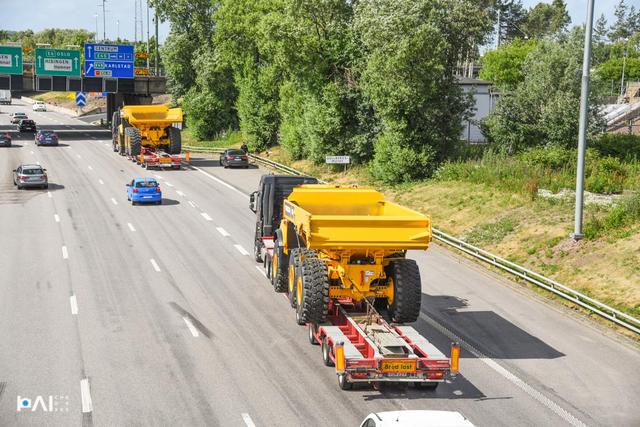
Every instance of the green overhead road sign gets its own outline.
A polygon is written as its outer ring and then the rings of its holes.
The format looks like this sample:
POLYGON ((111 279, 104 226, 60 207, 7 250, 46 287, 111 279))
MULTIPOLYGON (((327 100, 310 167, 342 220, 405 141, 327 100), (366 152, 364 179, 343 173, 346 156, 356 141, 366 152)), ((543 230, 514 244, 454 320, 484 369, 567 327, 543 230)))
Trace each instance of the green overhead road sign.
POLYGON ((80 76, 80 51, 76 50, 69 50, 45 48, 35 48, 35 75, 41 75, 64 76, 80 76))
POLYGON ((0 46, 0 74, 17 74, 21 75, 23 73, 22 50, 21 46, 0 46))

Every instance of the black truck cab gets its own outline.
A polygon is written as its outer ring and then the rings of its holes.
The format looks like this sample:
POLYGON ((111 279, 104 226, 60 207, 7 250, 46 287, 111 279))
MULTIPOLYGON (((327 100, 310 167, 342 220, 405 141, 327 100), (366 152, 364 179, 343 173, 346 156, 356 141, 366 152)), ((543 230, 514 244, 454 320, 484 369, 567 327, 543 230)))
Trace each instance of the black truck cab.
POLYGON ((290 194, 294 187, 305 184, 318 184, 318 180, 312 177, 304 176, 278 175, 263 175, 260 181, 258 190, 254 192, 250 195, 250 209, 256 213, 256 223, 254 249, 254 256, 257 262, 262 262, 261 252, 263 243, 262 238, 266 236, 273 236, 275 232, 279 227, 281 219, 283 202, 290 194))

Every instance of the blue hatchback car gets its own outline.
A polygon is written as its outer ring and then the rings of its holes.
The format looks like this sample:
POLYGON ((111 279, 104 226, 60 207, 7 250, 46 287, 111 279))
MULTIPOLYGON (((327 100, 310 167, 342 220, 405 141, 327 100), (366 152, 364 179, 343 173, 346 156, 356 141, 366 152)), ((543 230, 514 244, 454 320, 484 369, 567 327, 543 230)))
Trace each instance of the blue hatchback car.
POLYGON ((159 183, 153 178, 135 178, 130 183, 126 184, 127 188, 127 200, 131 201, 132 205, 139 203, 149 203, 162 204, 162 192, 159 183))

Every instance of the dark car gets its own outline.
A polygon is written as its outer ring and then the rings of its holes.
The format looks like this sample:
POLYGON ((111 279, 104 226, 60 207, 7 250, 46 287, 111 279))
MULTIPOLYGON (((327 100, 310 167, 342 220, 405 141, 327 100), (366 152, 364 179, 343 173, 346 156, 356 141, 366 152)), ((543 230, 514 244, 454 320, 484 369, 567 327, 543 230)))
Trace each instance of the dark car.
POLYGON ((40 165, 26 164, 21 164, 13 172, 13 183, 20 189, 27 187, 37 187, 48 188, 48 179, 45 168, 44 170, 40 165))
POLYGON ((8 133, 0 134, 0 146, 11 147, 12 141, 11 135, 7 132, 8 133))
POLYGON ((17 126, 17 130, 20 132, 35 132, 36 130, 36 124, 34 120, 28 119, 22 119, 17 126))
POLYGON ((248 168, 249 166, 248 156, 246 152, 242 150, 236 149, 228 149, 223 152, 220 157, 219 161, 221 166, 225 168, 230 167, 241 167, 248 168))
POLYGON ((58 146, 59 144, 58 136, 52 131, 39 130, 41 131, 37 131, 35 138, 35 144, 39 146, 45 146, 49 145, 54 146, 58 146))

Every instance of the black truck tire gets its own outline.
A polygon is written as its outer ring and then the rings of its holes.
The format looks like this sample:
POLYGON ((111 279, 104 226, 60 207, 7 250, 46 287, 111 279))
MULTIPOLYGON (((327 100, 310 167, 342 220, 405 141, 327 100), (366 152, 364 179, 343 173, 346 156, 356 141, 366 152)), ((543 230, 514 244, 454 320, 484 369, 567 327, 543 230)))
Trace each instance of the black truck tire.
POLYGON ((271 271, 271 281, 274 288, 275 292, 282 293, 287 292, 288 276, 288 261, 286 256, 284 253, 284 249, 277 240, 275 242, 271 271))
POLYGON ((419 269, 415 261, 406 259, 391 261, 387 269, 387 275, 392 281, 394 297, 393 303, 388 306, 389 314, 393 322, 400 323, 408 323, 415 322, 419 317, 421 305, 421 281, 419 269))
POLYGON ((261 263, 263 262, 262 253, 262 249, 263 245, 262 240, 260 240, 256 239, 254 243, 254 258, 256 262, 261 263))
POLYGON ((290 304, 292 308, 297 308, 296 295, 296 274, 301 260, 306 257, 310 257, 315 258, 316 256, 315 251, 305 248, 294 248, 289 250, 289 262, 288 269, 289 267, 288 276, 288 286, 287 290, 290 304))
POLYGON ((140 133, 138 129, 133 127, 128 127, 124 129, 125 135, 128 139, 128 153, 131 157, 136 158, 140 155, 141 149, 141 138, 140 133))
POLYGON ((113 113, 112 118, 112 140, 113 150, 114 152, 118 152, 120 147, 119 146, 119 134, 120 116, 118 111, 117 111, 113 113))
POLYGON ((181 133, 180 129, 174 127, 170 127, 167 129, 169 140, 169 148, 168 150, 169 154, 175 155, 180 154, 182 150, 181 147, 181 133))
POLYGON ((322 323, 326 321, 328 311, 329 299, 329 283, 326 264, 322 260, 315 258, 303 258, 299 264, 298 271, 296 275, 296 287, 297 315, 298 323, 302 322, 307 323, 322 323), (303 295, 298 295, 301 290, 303 295))

